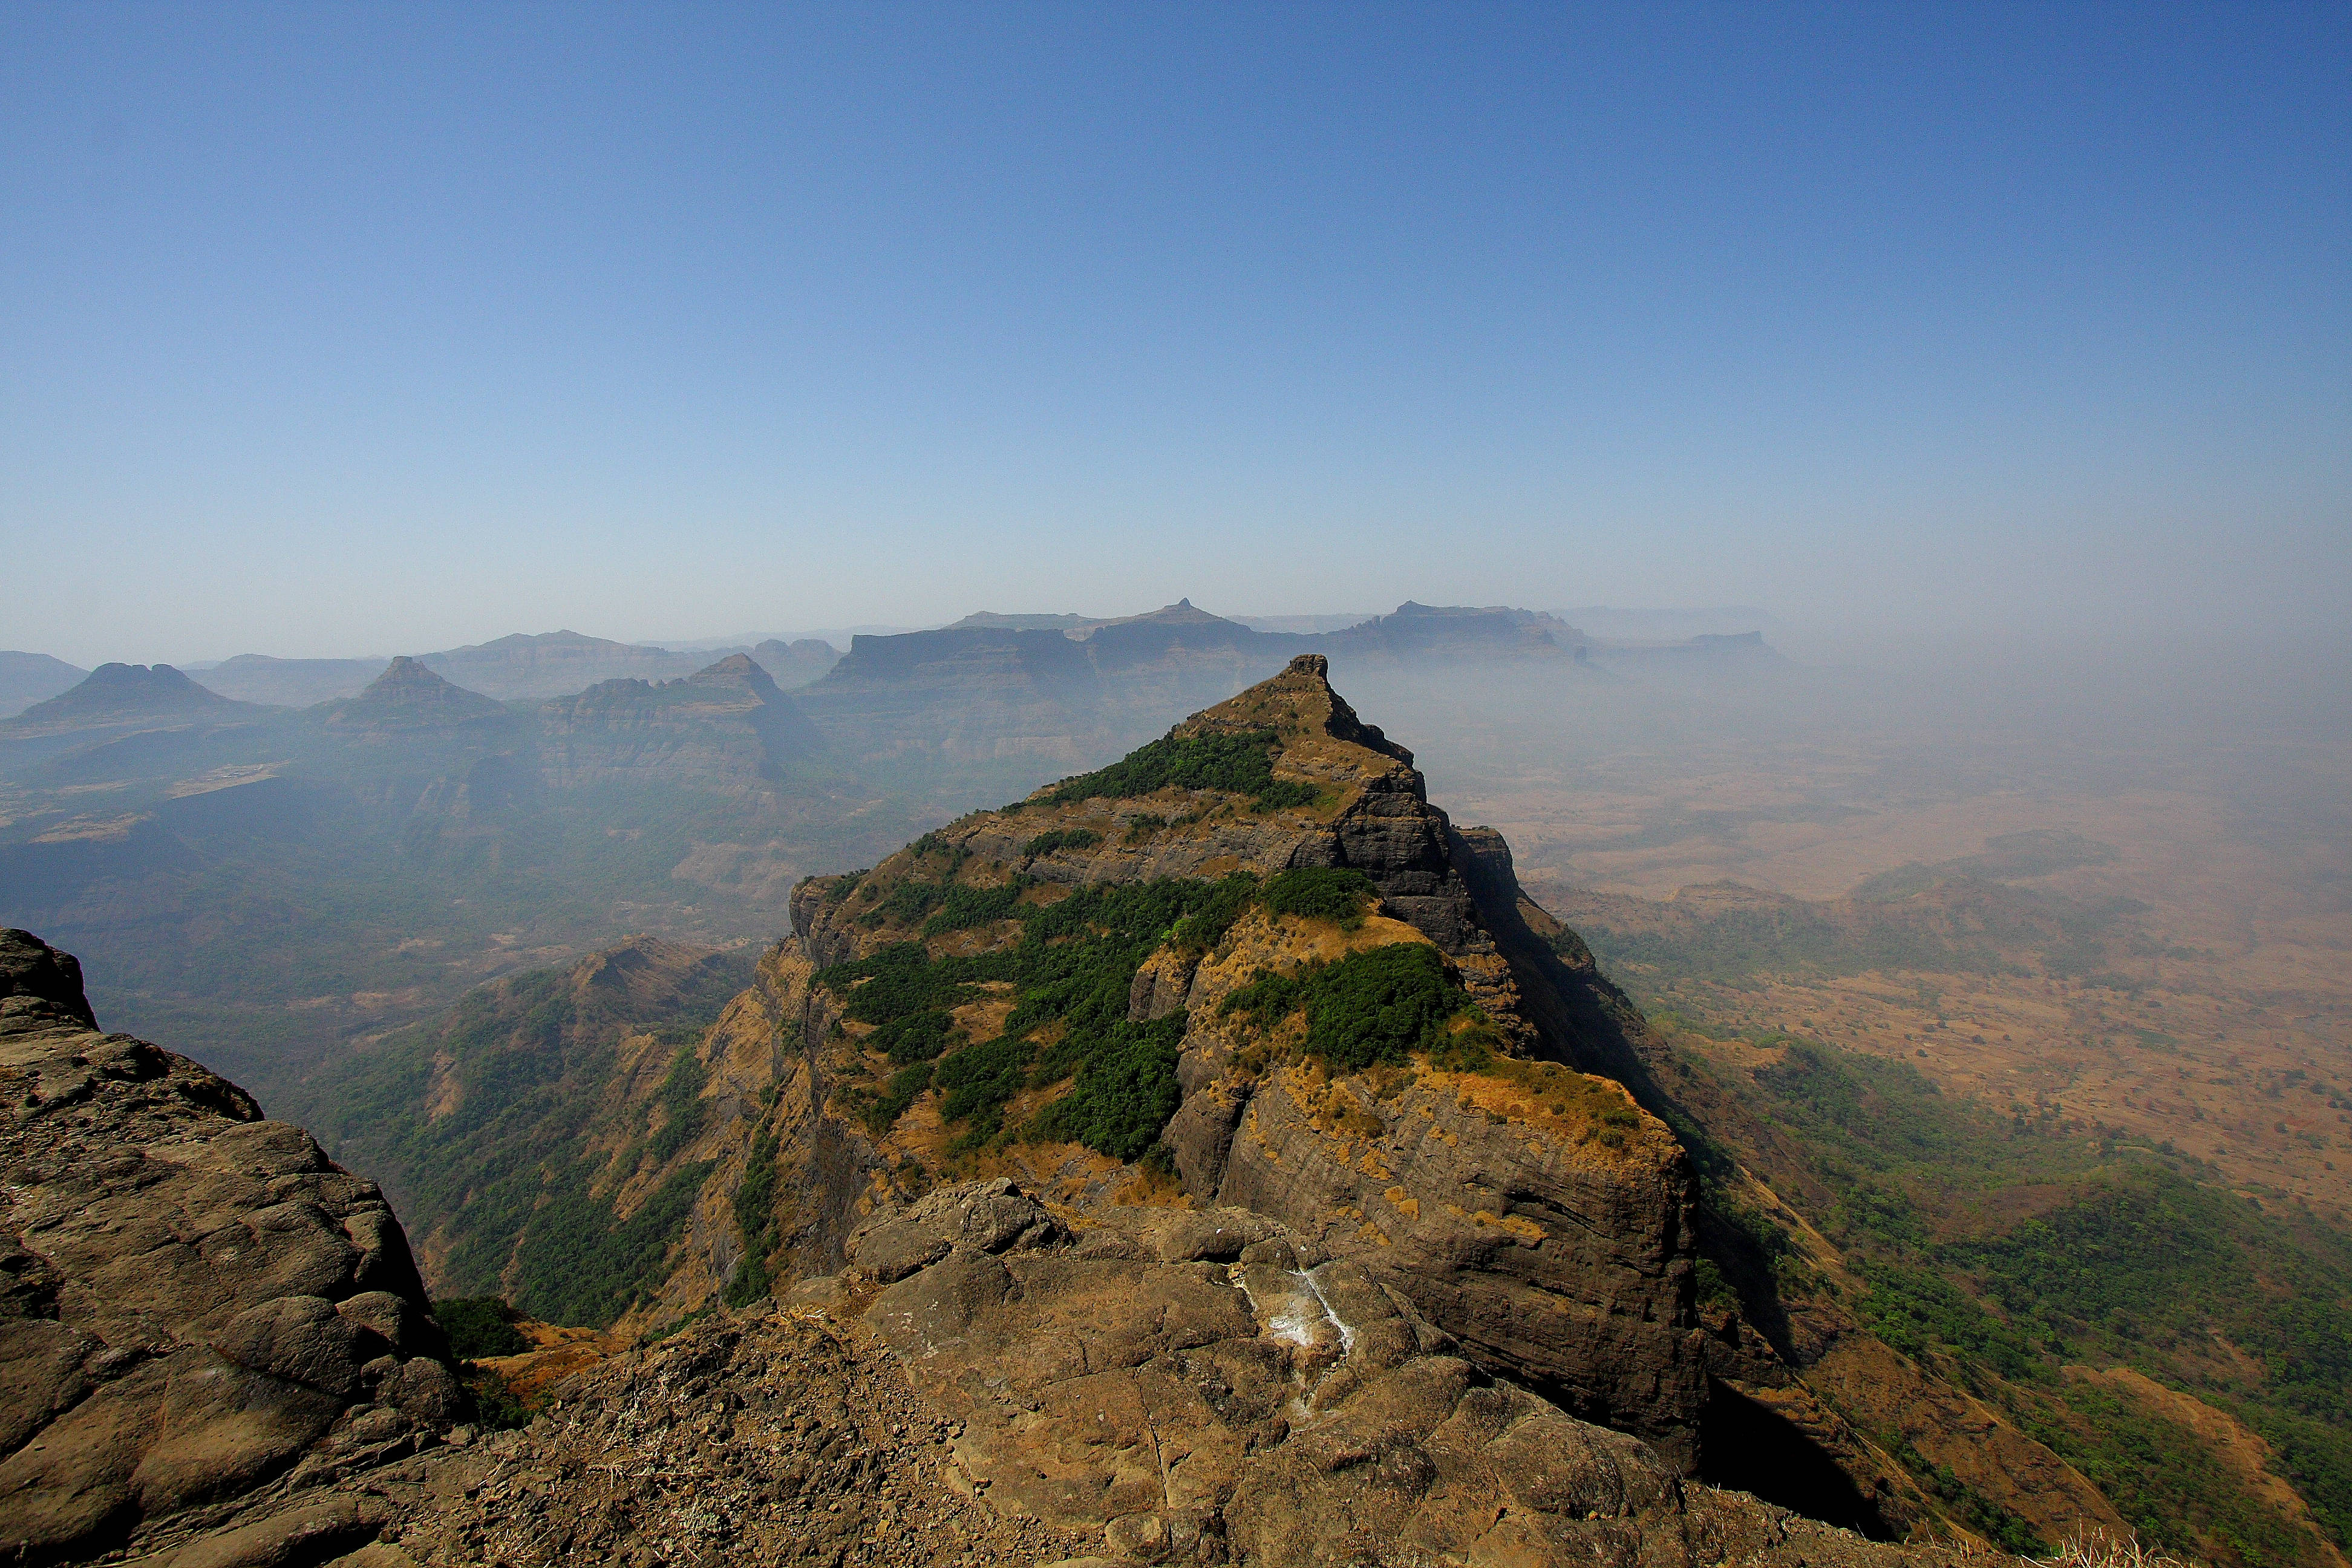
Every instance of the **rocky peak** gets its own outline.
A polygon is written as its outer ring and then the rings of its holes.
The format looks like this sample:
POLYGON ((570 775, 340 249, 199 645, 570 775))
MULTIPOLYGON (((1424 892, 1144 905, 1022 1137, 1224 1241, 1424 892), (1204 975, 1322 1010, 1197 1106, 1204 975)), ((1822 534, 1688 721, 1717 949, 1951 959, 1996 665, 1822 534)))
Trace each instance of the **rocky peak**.
POLYGON ((1328 658, 1320 653, 1297 655, 1280 674, 1185 721, 1171 732, 1183 736, 1217 731, 1235 734, 1272 729, 1286 752, 1293 742, 1312 738, 1360 748, 1411 767, 1412 753, 1387 739, 1378 727, 1363 723, 1352 707, 1330 686, 1328 658))
MULTIPOLYGON (((900 1089, 867 1124, 877 1171, 931 1165, 985 1135, 961 1130, 975 1069, 1014 1073, 1001 1125, 1041 1130, 989 1142, 1010 1173, 1058 1182, 1084 1153, 1045 1131, 1080 1125, 1055 1100, 1106 1094, 1087 1051, 1151 1051, 1125 1058, 1122 1073, 1173 1072, 1172 1105, 1151 1124, 1192 1200, 1247 1208, 1367 1268, 1489 1369, 1507 1373, 1579 1413, 1633 1429, 1688 1465, 1706 1393, 1692 1303, 1690 1173, 1675 1140, 1615 1085, 1577 1070, 1596 1064, 1572 1008, 1528 1005, 1584 984, 1534 940, 1499 835, 1465 838, 1431 803, 1412 759, 1332 689, 1327 658, 1311 653, 1103 771, 1063 781, 1003 811, 979 813, 925 837, 852 884, 820 879, 794 895, 803 963, 779 967, 774 985, 803 1041, 819 1042, 812 1079, 835 1083, 917 1084, 933 1075, 959 1099, 900 1089), (1473 1065, 1381 1047, 1376 1071, 1300 1055, 1296 1020, 1267 1035, 1234 1007, 1283 982, 1348 969, 1366 976, 1443 972, 1445 997, 1429 1004, 1481 1030, 1473 1065), (1220 885, 1246 906, 1196 940, 1149 933, 1102 983, 1120 982, 1134 1037, 1066 1016, 1054 973, 1024 980, 1031 914, 1086 895, 1108 911, 1118 889, 1202 909, 1220 885), (814 970, 824 965, 907 965, 920 961, 993 965, 1007 994, 919 1027, 972 1043, 897 1076, 858 1042, 903 1063, 917 1022, 814 970), (1316 872, 1360 873, 1377 900, 1352 920, 1287 914, 1247 889, 1350 885, 1316 872), (1434 947, 1437 964, 1401 955, 1434 947)), ((1091 1211, 1117 1187, 1108 1175, 1082 1184, 1091 1211)))

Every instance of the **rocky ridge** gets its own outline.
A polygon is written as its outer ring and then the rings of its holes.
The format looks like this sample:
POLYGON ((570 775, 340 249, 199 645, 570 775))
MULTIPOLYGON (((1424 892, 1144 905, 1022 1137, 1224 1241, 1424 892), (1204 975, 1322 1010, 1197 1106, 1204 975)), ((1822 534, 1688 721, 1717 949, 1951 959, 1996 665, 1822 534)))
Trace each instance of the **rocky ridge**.
MULTIPOLYGON (((1156 952, 1137 969, 1130 1017, 1182 1015, 1179 1105, 1163 1135, 1171 1161, 1193 1199, 1249 1208, 1367 1268, 1486 1362, 1584 1414, 1636 1430, 1688 1466, 1706 1392, 1703 1349, 1691 1300, 1690 1173, 1674 1138, 1613 1085, 1576 1071, 1581 1047, 1570 1018, 1532 1013, 1522 997, 1547 952, 1505 952, 1481 903, 1479 881, 1504 888, 1508 874, 1465 876, 1468 843, 1429 802, 1409 755, 1356 716, 1330 688, 1324 659, 1304 655, 1280 675, 1176 727, 1170 742, 1277 735, 1271 776, 1313 795, 1312 802, 1261 811, 1220 791, 1171 787, 1131 797, 1057 799, 1047 790, 1016 809, 966 817, 846 888, 839 879, 807 883, 794 900, 799 950, 772 955, 764 971, 781 1023, 814 1047, 807 1076, 787 1069, 797 1124, 787 1142, 812 1158, 800 1212, 820 1254, 839 1247, 852 1208, 892 1198, 905 1168, 947 1168, 939 1104, 926 1096, 877 1136, 841 1115, 833 1102, 844 1083, 870 1075, 839 994, 816 973, 920 937, 887 913, 897 889, 931 876, 944 855, 951 884, 982 889, 1025 879, 1024 900, 1045 903, 1081 889, 1320 868, 1360 871, 1377 889, 1381 907, 1352 932, 1331 922, 1244 914, 1208 952, 1156 952), (1356 1073, 1250 1050, 1252 1031, 1222 1005, 1258 976, 1374 948, 1431 946, 1483 1016, 1509 1067, 1501 1073, 1449 1070, 1425 1060, 1356 1073), (816 1145, 836 1140, 841 1153, 817 1161, 816 1145)), ((1098 1209, 1118 1182, 1084 1166, 1107 1163, 1083 1147, 1013 1143, 994 1152, 1026 1179, 1098 1209)), ((933 943, 971 952, 990 940, 960 935, 933 943)))

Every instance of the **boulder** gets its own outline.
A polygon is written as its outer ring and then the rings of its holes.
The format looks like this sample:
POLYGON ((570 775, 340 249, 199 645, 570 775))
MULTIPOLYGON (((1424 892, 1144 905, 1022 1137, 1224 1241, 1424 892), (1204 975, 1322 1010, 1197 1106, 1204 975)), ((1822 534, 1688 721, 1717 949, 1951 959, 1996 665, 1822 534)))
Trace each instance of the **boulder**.
POLYGON ((463 1402, 404 1237, 374 1185, 339 1168, 301 1129, 265 1120, 250 1096, 194 1063, 140 1039, 99 1032, 73 959, 20 931, 0 931, 0 1554, 38 1562, 90 1555, 179 1510, 239 1497, 292 1468, 380 1384, 406 1427, 421 1431, 454 1418, 463 1402))

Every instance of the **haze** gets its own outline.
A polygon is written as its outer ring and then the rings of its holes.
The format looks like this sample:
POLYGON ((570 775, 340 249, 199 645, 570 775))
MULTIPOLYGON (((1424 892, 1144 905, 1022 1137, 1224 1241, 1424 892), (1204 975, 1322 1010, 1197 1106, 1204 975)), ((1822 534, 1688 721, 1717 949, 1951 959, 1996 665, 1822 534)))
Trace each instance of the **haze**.
POLYGON ((12 6, 0 23, 0 533, 12 584, 0 642, 81 663, 417 651, 559 626, 640 640, 950 619, 974 608, 1128 613, 1187 595, 1228 615, 1324 612, 1423 602, 1769 605, 1783 636, 2330 637, 2347 574, 2352 11, 2316 6, 1311 10, 441 8, 12 6))

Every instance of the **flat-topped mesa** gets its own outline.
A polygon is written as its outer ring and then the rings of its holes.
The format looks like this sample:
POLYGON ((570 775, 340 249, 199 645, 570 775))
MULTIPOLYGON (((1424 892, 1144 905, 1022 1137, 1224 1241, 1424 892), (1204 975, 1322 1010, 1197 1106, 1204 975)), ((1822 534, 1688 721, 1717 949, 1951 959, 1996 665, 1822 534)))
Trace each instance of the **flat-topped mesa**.
POLYGON ((786 1026, 805 1047, 803 1240, 830 1267, 862 1210, 898 1200, 914 1173, 1006 1174, 1061 1192, 1076 1213, 1119 1202, 1149 1153, 1192 1201, 1249 1207, 1371 1270, 1482 1363, 1691 1462, 1706 1386, 1693 1306, 1690 1173, 1679 1144, 1614 1082, 1581 1074, 1573 1010, 1522 1003, 1529 984, 1548 1002, 1574 979, 1530 930, 1507 852, 1459 834, 1429 799, 1411 757, 1332 690, 1323 657, 1311 654, 1115 763, 929 833, 857 878, 813 879, 794 891, 797 944, 763 966, 786 1026))

